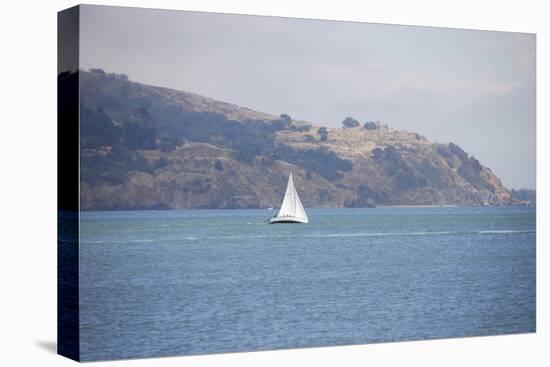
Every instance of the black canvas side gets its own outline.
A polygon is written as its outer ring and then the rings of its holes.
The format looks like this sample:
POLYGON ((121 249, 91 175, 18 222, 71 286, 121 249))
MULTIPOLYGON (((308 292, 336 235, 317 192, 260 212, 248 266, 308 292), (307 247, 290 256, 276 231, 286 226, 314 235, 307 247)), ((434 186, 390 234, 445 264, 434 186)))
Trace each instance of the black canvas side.
POLYGON ((59 354, 78 361, 80 357, 79 338, 79 6, 58 12, 58 88, 57 92, 58 102, 58 118, 57 127, 58 149, 58 171, 57 175, 58 183, 58 222, 57 265, 58 272, 57 279, 58 284, 57 329, 57 350, 59 354))

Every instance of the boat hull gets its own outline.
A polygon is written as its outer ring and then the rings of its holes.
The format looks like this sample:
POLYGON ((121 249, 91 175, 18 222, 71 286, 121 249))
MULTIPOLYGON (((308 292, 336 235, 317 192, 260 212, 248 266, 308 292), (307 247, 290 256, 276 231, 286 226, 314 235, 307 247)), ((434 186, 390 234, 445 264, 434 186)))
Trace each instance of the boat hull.
POLYGON ((308 223, 308 219, 297 218, 285 217, 274 217, 269 220, 269 224, 278 224, 283 223, 292 224, 290 223, 299 224, 304 224, 308 223))

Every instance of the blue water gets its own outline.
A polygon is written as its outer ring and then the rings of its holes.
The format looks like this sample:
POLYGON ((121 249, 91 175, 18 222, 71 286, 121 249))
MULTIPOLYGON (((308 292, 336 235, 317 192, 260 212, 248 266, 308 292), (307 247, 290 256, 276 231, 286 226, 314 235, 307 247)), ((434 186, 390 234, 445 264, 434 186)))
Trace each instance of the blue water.
POLYGON ((90 360, 260 350, 530 332, 535 332, 535 210, 527 208, 378 208, 374 209, 309 209, 310 225, 268 225, 263 222, 271 213, 265 210, 208 210, 84 212, 81 219, 80 276, 80 339, 82 360, 90 360))

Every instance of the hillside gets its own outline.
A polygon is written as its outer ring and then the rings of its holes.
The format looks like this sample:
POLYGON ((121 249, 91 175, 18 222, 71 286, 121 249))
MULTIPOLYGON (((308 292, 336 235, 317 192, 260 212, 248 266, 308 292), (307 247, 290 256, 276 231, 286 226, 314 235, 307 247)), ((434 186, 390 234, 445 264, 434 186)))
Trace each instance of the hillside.
POLYGON ((112 74, 96 69, 63 78, 80 78, 81 129, 81 208, 86 210, 107 209, 194 208, 250 208, 278 206, 283 195, 289 171, 293 173, 298 190, 306 207, 360 207, 376 205, 506 205, 519 203, 490 170, 453 143, 445 144, 432 143, 418 134, 371 123, 344 129, 328 129, 301 121, 296 121, 284 114, 278 117, 194 94, 132 82, 124 75, 112 74))

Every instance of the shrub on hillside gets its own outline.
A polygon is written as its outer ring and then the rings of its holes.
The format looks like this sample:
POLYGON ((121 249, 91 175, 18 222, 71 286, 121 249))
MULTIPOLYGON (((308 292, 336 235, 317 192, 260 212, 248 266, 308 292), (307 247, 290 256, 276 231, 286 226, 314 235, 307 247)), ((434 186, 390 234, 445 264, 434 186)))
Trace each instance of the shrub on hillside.
POLYGON ((329 132, 328 133, 328 129, 325 127, 320 127, 317 131, 320 137, 320 141, 324 142, 327 141, 329 132))
POLYGON ((277 148, 274 154, 274 159, 286 161, 300 166, 306 169, 315 172, 320 175, 329 180, 334 180, 342 177, 342 172, 350 171, 353 166, 351 161, 345 159, 341 159, 337 154, 331 151, 323 149, 307 150, 298 150, 284 144, 280 144, 277 148))
POLYGON ((360 126, 360 123, 356 120, 351 117, 346 117, 342 122, 343 129, 344 128, 354 128, 360 126))

